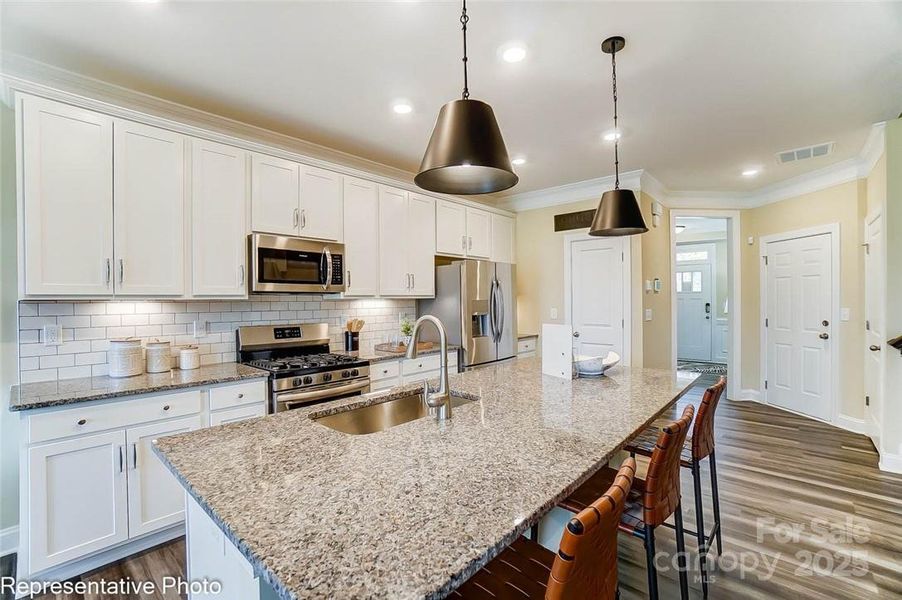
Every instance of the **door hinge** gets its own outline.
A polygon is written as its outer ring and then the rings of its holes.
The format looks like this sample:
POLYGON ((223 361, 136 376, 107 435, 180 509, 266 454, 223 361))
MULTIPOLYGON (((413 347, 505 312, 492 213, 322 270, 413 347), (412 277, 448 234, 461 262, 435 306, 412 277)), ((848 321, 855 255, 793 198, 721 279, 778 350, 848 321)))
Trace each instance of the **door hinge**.
POLYGON ((865 249, 865 253, 869 255, 870 251, 870 244, 868 243, 864 243, 862 244, 861 244, 864 248, 865 249))
POLYGON ((868 320, 866 320, 866 331, 870 331, 870 321, 868 320))
POLYGON ((865 405, 868 406, 870 405, 870 397, 866 395, 865 398, 865 405))
POLYGON ((764 261, 766 267, 769 263, 768 262, 768 256, 764 256, 764 258, 763 256, 764 261))
POLYGON ((769 319, 767 318, 765 318, 765 327, 769 327, 769 319))
POLYGON ((764 387, 766 391, 768 388, 768 382, 766 379, 764 382, 764 387))
POLYGON ((623 252, 621 252, 621 261, 624 262, 625 260, 625 253, 623 252))

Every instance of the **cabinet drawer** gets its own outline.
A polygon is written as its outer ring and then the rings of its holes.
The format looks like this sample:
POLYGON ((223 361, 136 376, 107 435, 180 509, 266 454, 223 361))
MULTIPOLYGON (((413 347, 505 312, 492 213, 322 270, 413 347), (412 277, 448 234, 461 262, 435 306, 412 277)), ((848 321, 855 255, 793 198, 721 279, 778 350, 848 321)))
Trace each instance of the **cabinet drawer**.
POLYGON ((411 359, 403 360, 401 367, 401 371, 403 375, 411 375, 439 369, 440 365, 440 356, 437 354, 411 359))
POLYGON ((400 369, 400 360, 387 360, 382 362, 374 363, 370 365, 370 377, 371 381, 376 381, 388 378, 395 378, 399 375, 400 369))
POLYGON ((253 405, 239 406, 211 413, 210 416, 210 426, 214 426, 237 422, 265 415, 266 409, 264 404, 253 405))
POLYGON ((370 391, 372 392, 384 390, 389 389, 395 387, 399 385, 400 381, 397 375, 396 376, 372 381, 370 385, 370 391))
POLYGON ((210 389, 210 410, 215 410, 256 403, 265 403, 266 387, 264 379, 245 383, 215 387, 210 389))
POLYGON ((90 405, 33 415, 28 418, 29 443, 32 443, 112 429, 160 419, 165 419, 199 413, 201 409, 201 394, 199 388, 186 391, 150 396, 133 400, 100 405, 90 405))
POLYGON ((534 352, 536 349, 536 338, 526 338, 518 341, 518 354, 530 352, 534 352))
POLYGON ((424 379, 427 380, 439 379, 441 371, 439 370, 433 370, 431 371, 425 371, 402 377, 402 385, 418 383, 422 383, 424 379))

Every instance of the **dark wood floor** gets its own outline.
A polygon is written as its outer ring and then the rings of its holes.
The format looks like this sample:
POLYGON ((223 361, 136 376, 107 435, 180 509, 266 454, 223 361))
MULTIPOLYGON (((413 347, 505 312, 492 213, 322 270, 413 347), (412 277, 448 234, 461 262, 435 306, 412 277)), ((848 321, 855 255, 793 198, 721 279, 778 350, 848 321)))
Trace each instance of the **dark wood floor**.
MULTIPOLYGON (((723 400, 716 418, 718 470, 724 535, 724 555, 711 558, 718 563, 708 597, 715 599, 775 600, 902 599, 902 477, 879 472, 876 452, 867 438, 763 405, 723 400)), ((84 578, 160 579, 165 575, 184 573, 184 543, 181 539, 102 569, 84 578)), ((621 589, 624 600, 646 597, 646 579, 644 552, 640 540, 620 536, 621 589)), ((683 491, 687 527, 695 524, 691 475, 684 469, 683 491)), ((679 598, 675 572, 660 574, 661 599, 679 598)), ((658 533, 659 552, 673 553, 673 533, 663 528, 658 533)), ((711 523, 710 485, 703 486, 707 523, 711 523)), ((697 403, 702 388, 698 386, 686 400, 697 403)), ((698 581, 692 582, 692 598, 701 598, 698 581)), ((695 540, 689 540, 686 547, 695 555, 695 540)), ((707 466, 702 474, 708 482, 707 466)))

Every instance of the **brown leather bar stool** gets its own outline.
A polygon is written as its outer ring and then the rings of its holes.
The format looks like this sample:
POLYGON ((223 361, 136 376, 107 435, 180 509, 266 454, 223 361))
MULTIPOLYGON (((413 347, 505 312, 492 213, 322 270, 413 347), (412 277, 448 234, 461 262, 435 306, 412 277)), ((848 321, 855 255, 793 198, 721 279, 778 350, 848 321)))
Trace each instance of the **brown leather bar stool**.
POLYGON ((622 513, 635 475, 636 463, 634 458, 628 458, 623 463, 607 490, 570 520, 564 531, 557 554, 522 536, 452 593, 451 598, 485 599, 498 598, 505 599, 592 600, 612 600, 618 597, 617 582, 617 532, 622 513))
MULTIPOLYGON (((703 596, 707 599, 707 555, 710 550, 712 539, 716 539, 718 554, 722 553, 722 538, 714 446, 715 442, 714 427, 714 416, 720 398, 726 386, 726 378, 720 377, 718 383, 706 389, 698 409, 693 426, 691 439, 684 443, 681 451, 680 466, 691 469, 693 477, 696 519, 696 532, 686 529, 686 533, 697 536, 699 552, 699 564, 701 573, 703 596), (711 474, 712 497, 714 516, 714 525, 710 532, 705 533, 701 487, 701 477, 700 464, 707 457, 709 461, 711 474)), ((650 425, 624 448, 633 455, 652 456, 655 448, 655 440, 660 430, 656 427, 650 425)))
MULTIPOLYGON (((674 515, 681 599, 688 599, 688 577, 686 563, 685 544, 680 495, 680 457, 694 412, 694 407, 690 405, 684 409, 681 418, 665 426, 659 435, 649 465, 645 479, 635 478, 618 529, 643 540, 646 552, 649 596, 652 600, 658 600, 657 574, 654 562, 655 552, 655 529, 662 525, 669 526, 665 520, 674 515)), ((604 468, 590 478, 558 506, 573 512, 582 511, 591 498, 597 497, 597 490, 606 488, 617 472, 609 468, 604 468)))

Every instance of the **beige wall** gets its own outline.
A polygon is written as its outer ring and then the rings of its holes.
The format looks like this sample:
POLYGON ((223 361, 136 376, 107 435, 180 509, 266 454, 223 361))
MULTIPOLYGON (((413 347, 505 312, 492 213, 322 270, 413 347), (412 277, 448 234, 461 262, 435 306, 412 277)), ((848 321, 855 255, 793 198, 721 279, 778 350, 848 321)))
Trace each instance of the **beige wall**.
POLYGON ((761 386, 760 349, 760 237, 826 224, 839 223, 841 246, 840 250, 841 306, 851 309, 850 321, 839 323, 840 347, 837 366, 840 370, 840 413, 858 420, 864 416, 863 369, 863 254, 861 244, 866 192, 865 180, 858 180, 816 192, 753 209, 743 211, 741 217, 741 241, 754 237, 754 245, 741 244, 741 282, 743 310, 741 328, 742 357, 741 380, 743 389, 759 390, 761 386))
MULTIPOLYGON (((517 288, 518 330, 522 333, 540 333, 542 323, 563 323, 565 318, 563 261, 564 253, 564 236, 571 232, 554 233, 554 215, 597 208, 598 199, 592 199, 575 203, 521 212, 517 214, 517 288), (557 308, 558 319, 551 319, 551 308, 557 308)), ((633 236, 630 240, 632 267, 631 279, 632 313, 632 364, 670 368, 670 306, 669 249, 670 239, 668 230, 669 212, 661 217, 661 225, 640 236, 633 236), (660 294, 645 294, 642 285, 643 279, 662 278, 664 287, 660 294), (655 320, 645 323, 642 318, 644 308, 653 308, 655 320), (652 348, 643 355, 643 348, 652 348)), ((643 193, 640 200, 647 224, 651 227, 651 197, 643 193)))

